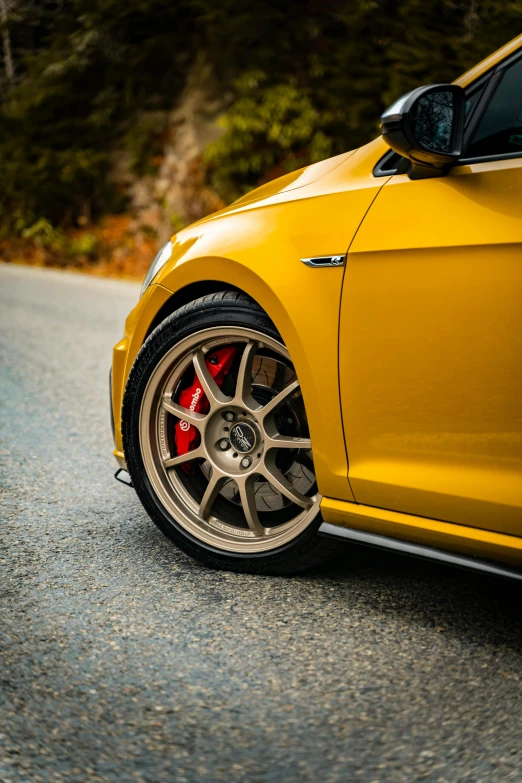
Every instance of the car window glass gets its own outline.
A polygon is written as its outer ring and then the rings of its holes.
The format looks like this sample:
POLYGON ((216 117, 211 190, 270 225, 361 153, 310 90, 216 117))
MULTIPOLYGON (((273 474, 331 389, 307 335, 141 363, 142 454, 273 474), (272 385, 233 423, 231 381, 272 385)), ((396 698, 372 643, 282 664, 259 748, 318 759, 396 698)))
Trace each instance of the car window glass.
POLYGON ((483 91, 483 88, 477 90, 471 95, 466 99, 465 106, 465 118, 466 122, 467 122, 474 110, 483 91))
POLYGON ((522 58, 506 70, 482 118, 466 153, 466 157, 480 157, 514 153, 522 153, 522 58))

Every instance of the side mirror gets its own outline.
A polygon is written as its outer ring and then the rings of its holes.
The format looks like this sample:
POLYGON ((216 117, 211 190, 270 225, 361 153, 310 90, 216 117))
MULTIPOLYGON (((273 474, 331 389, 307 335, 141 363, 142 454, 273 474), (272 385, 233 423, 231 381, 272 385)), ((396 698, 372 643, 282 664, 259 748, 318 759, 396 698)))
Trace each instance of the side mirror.
POLYGON ((392 105, 381 117, 381 125, 383 138, 394 151, 411 161, 408 173, 411 179, 439 176, 445 173, 460 157, 463 144, 465 109, 465 94, 463 89, 456 85, 441 84, 421 87, 403 96, 392 105))

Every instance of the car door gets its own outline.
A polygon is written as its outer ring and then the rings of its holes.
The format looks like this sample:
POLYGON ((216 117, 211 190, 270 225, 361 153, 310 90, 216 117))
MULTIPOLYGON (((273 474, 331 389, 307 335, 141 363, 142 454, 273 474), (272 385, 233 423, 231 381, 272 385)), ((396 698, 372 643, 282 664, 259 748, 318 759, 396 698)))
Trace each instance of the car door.
POLYGON ((349 249, 343 288, 340 325, 340 371, 343 422, 348 453, 350 486, 358 503, 522 536, 522 61, 520 57, 495 70, 477 106, 467 137, 465 157, 447 176, 411 181, 406 174, 396 174, 380 191, 349 249))

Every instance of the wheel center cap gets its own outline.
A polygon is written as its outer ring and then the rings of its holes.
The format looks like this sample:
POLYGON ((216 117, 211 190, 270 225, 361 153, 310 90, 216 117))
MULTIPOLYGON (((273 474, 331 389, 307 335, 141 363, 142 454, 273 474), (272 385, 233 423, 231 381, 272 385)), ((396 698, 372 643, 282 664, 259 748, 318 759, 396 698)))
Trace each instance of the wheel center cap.
POLYGON ((256 446, 256 435, 255 431, 251 425, 245 422, 237 423, 231 430, 230 435, 230 441, 232 446, 237 452, 244 453, 250 452, 256 446))

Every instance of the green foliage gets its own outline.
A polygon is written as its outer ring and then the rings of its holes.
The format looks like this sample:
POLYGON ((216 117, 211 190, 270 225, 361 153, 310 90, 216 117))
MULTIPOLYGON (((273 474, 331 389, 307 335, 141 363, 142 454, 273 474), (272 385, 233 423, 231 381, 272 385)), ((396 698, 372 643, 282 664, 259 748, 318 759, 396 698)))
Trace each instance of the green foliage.
POLYGON ((218 9, 207 11, 215 37, 227 38, 227 49, 215 60, 225 74, 229 74, 231 62, 246 70, 235 83, 233 101, 222 119, 225 134, 207 151, 216 190, 226 199, 237 197, 265 178, 358 146, 379 134, 378 120, 383 110, 402 94, 419 85, 453 80, 522 30, 522 4, 517 0, 481 0, 471 3, 460 0, 400 0, 396 3, 389 0, 325 0, 319 5, 311 0, 287 0, 270 3, 252 1, 247 9, 241 0, 223 0, 218 9))
POLYGON ((176 233, 182 229, 185 225, 182 217, 179 213, 175 212, 169 215, 169 222, 171 226, 173 233, 176 233))
POLYGON ((98 247, 98 238, 89 233, 83 233, 78 237, 70 241, 67 250, 69 255, 74 257, 81 256, 85 256, 91 259, 96 258, 98 247))
POLYGON ((221 139, 208 146, 206 158, 214 170, 214 185, 229 201, 237 196, 233 183, 257 181, 280 164, 283 156, 282 174, 330 156, 333 144, 323 130, 331 119, 329 113, 321 114, 313 105, 307 90, 300 89, 293 78, 286 83, 266 85, 267 75, 261 72, 248 72, 235 82, 236 99, 230 109, 220 120, 225 132, 221 139))
POLYGON ((349 0, 205 0, 107 0, 41 0, 37 3, 22 3, 6 22, 15 58, 15 81, 8 80, 0 62, 0 224, 18 233, 37 224, 43 242, 44 224, 67 227, 81 218, 89 219, 122 206, 122 195, 115 192, 109 177, 114 150, 129 149, 135 174, 154 173, 155 156, 161 154, 162 117, 176 105, 191 65, 203 53, 228 101, 221 138, 208 149, 207 157, 214 186, 230 201, 266 179, 359 145, 378 134, 378 119, 383 109, 402 93, 425 82, 450 81, 522 29, 522 4, 517 0, 349 0))
POLYGON ((164 0, 108 0, 102 4, 94 4, 87 0, 43 0, 39 3, 22 5, 18 18, 9 27, 14 51, 19 52, 15 70, 17 77, 14 85, 3 84, 3 98, 0 108, 0 170, 2 174, 0 210, 8 222, 16 210, 43 218, 54 225, 73 224, 80 217, 91 218, 121 205, 121 199, 110 184, 110 165, 113 151, 125 145, 124 137, 130 138, 136 168, 142 170, 145 159, 144 148, 151 137, 150 128, 145 132, 139 118, 145 110, 160 111, 171 106, 182 88, 193 45, 192 37, 178 27, 187 15, 183 2, 173 4, 164 0))
POLYGON ((36 244, 54 251, 60 251, 64 244, 65 240, 63 235, 60 231, 55 229, 47 220, 41 218, 34 223, 21 231, 21 236, 26 239, 31 239, 36 244))

